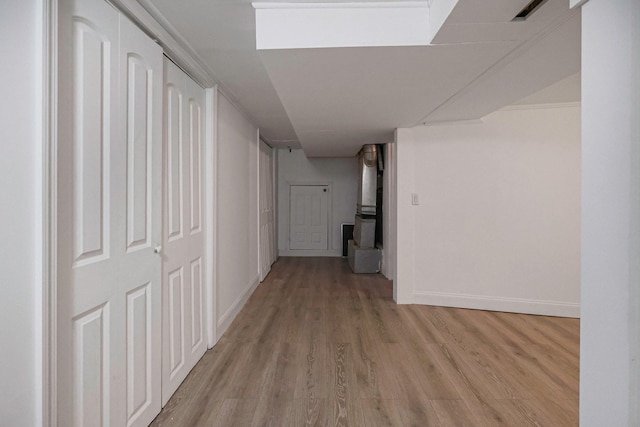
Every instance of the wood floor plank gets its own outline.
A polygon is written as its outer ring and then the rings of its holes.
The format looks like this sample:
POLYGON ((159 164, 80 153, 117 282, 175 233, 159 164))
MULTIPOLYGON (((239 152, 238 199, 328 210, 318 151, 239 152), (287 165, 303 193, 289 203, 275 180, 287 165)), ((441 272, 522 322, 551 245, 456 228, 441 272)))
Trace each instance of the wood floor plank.
POLYGON ((297 344, 297 351, 295 355, 296 380, 295 384, 294 393, 294 398, 316 399, 328 397, 328 391, 329 379, 327 373, 329 371, 328 344, 325 331, 325 314, 324 310, 317 308, 309 308, 306 313, 304 324, 304 328, 301 334, 301 338, 297 344))
POLYGON ((333 343, 348 343, 350 339, 347 302, 344 296, 335 296, 329 297, 328 306, 326 309, 326 320, 327 324, 326 328, 328 340, 333 343))
POLYGON ((394 342, 393 337, 393 333, 389 330, 390 325, 385 324, 382 315, 378 298, 370 295, 366 298, 361 298, 361 302, 363 305, 363 312, 366 319, 367 319, 369 332, 374 334, 374 339, 384 343, 389 343, 394 342))
POLYGON ((393 391, 396 387, 392 377, 393 373, 388 368, 392 365, 380 350, 382 343, 375 335, 373 325, 369 322, 371 318, 367 316, 363 307, 362 296, 369 298, 368 292, 363 291, 360 296, 351 298, 348 306, 350 339, 359 394, 360 398, 375 399, 394 399, 393 391))
POLYGON ((257 405, 257 399, 225 399, 222 403, 219 410, 215 411, 211 411, 210 416, 202 425, 215 426, 227 426, 248 427, 252 425, 253 420, 257 405))
POLYGON ((421 307, 413 305, 407 305, 402 311, 405 320, 403 323, 405 328, 409 330, 415 331, 416 335, 426 344, 441 344, 445 342, 445 338, 435 325, 422 314, 421 311, 426 311, 427 307, 421 307))
POLYGON ((547 375, 544 369, 534 361, 528 360, 519 353, 514 352, 510 349, 505 347, 485 345, 479 349, 479 353, 485 355, 485 359, 495 371, 499 373, 500 378, 507 383, 514 396, 519 399, 534 399, 547 398, 550 396, 560 399, 572 398, 565 393, 569 392, 556 377, 547 375))
POLYGON ((293 407, 291 427, 322 427, 330 425, 329 415, 330 411, 328 407, 327 399, 307 398, 309 399, 295 399, 293 403, 293 407))
MULTIPOLYGON (((515 315, 508 313, 496 313, 497 317, 506 318, 519 329, 526 332, 531 341, 541 346, 546 347, 561 349, 566 356, 571 358, 576 365, 579 365, 579 337, 572 334, 566 331, 559 331, 549 327, 549 325, 544 316, 537 316, 515 315)), ((555 322, 562 323, 576 319, 564 319, 554 318, 555 322)))
POLYGON ((463 400, 433 400, 431 403, 443 427, 474 426, 483 424, 483 415, 476 412, 474 413, 463 400))
POLYGON ((343 258, 281 258, 273 266, 265 281, 259 286, 214 348, 206 353, 151 425, 158 426, 421 426, 524 426, 529 425, 572 426, 578 423, 579 362, 579 320, 441 307, 394 304, 392 283, 379 275, 353 275, 343 258))
POLYGON ((481 400, 486 399, 509 399, 517 397, 508 381, 504 378, 507 374, 504 367, 496 364, 491 361, 490 356, 481 351, 482 348, 472 350, 462 349, 454 345, 443 345, 441 348, 450 363, 464 380, 463 384, 458 386, 462 397, 471 399, 474 398, 481 400))
POLYGON ((432 345, 413 346, 411 342, 399 343, 399 351, 393 363, 405 363, 409 366, 414 367, 420 367, 420 369, 413 369, 413 374, 419 380, 426 395, 430 399, 438 400, 445 399, 459 399, 460 395, 456 389, 455 383, 459 373, 452 370, 448 360, 443 356, 440 345, 430 344, 432 345))
POLYGON ((359 398, 384 399, 396 399, 397 381, 394 377, 395 371, 391 368, 394 364, 380 350, 381 343, 373 343, 366 347, 365 341, 358 339, 354 345, 354 363, 357 377, 359 398))
MULTIPOLYGON (((509 425, 528 426, 552 425, 565 426, 578 426, 578 414, 564 407, 564 401, 542 400, 502 400, 497 402, 501 412, 506 417, 505 424, 509 425)), ((573 401, 570 406, 574 406, 573 401)))
POLYGON ((537 388, 541 393, 557 399, 578 399, 579 388, 577 383, 561 369, 556 369, 537 356, 535 349, 528 351, 518 351, 501 345, 500 350, 511 357, 514 364, 520 365, 530 376, 534 383, 538 384, 537 388))
POLYGON ((484 332, 484 336, 488 338, 493 343, 510 346, 517 349, 522 349, 530 347, 532 343, 525 334, 523 334, 509 322, 501 321, 494 312, 482 311, 481 310, 474 313, 474 319, 476 326, 484 332))
POLYGON ((408 400, 394 400, 402 421, 400 425, 408 427, 441 427, 442 424, 437 416, 436 412, 429 400, 422 400, 418 397, 408 400))
POLYGON ((216 410, 228 391, 229 386, 233 383, 242 366, 236 363, 238 354, 250 354, 244 350, 246 343, 231 341, 225 341, 206 353, 202 359, 187 377, 152 424, 158 426, 198 425, 200 419, 209 417, 207 411, 216 410))
POLYGON ((417 405, 426 400, 430 399, 426 393, 423 384, 426 380, 423 374, 416 364, 414 366, 415 361, 405 357, 404 350, 400 344, 396 343, 383 343, 379 349, 383 354, 388 362, 392 367, 394 375, 393 393, 395 399, 408 401, 412 407, 417 405))
POLYGON ((402 419, 399 412, 397 403, 393 400, 377 399, 370 399, 366 398, 359 400, 362 408, 364 422, 366 426, 377 427, 390 427, 402 425, 402 419))
POLYGON ((331 352, 330 375, 332 379, 332 391, 330 399, 332 406, 331 424, 338 426, 360 426, 364 425, 363 415, 357 388, 357 383, 352 354, 350 344, 340 343, 331 343, 331 352))
POLYGON ((263 394, 258 400, 251 426, 254 427, 280 427, 292 425, 291 415, 293 411, 293 400, 275 398, 274 396, 267 394, 263 394))

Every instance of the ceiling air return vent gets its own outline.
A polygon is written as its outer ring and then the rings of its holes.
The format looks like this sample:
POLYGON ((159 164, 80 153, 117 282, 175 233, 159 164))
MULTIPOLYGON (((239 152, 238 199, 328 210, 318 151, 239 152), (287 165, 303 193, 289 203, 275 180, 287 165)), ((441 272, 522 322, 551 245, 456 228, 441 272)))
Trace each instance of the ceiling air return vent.
POLYGON ((525 21, 532 14, 544 4, 548 0, 533 0, 525 6, 511 21, 525 21))

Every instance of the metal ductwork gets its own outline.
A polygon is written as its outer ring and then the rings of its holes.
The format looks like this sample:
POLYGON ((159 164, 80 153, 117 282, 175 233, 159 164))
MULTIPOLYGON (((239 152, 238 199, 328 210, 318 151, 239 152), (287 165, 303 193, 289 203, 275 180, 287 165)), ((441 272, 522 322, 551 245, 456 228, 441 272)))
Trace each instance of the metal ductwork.
POLYGON ((353 235, 353 240, 348 241, 348 260, 353 273, 375 273, 380 270, 381 258, 381 250, 376 247, 376 225, 378 178, 378 169, 382 170, 382 163, 376 145, 364 145, 357 155, 359 171, 357 204, 353 235))
POLYGON ((357 205, 357 214, 365 216, 376 216, 376 211, 377 174, 378 164, 377 145, 364 145, 358 154, 359 175, 357 205))

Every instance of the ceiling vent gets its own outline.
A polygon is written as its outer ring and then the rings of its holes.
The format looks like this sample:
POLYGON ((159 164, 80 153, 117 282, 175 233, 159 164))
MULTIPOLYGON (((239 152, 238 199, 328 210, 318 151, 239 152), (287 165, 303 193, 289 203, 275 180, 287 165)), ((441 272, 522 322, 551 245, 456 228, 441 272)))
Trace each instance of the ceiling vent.
POLYGON ((511 21, 523 21, 527 20, 529 16, 542 6, 547 0, 533 0, 523 8, 511 21))

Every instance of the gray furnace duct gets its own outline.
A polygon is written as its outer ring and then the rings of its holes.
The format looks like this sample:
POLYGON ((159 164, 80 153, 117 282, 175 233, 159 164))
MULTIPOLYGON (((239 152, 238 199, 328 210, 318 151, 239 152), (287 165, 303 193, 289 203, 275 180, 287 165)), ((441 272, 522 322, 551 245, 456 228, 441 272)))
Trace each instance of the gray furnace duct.
POLYGON ((357 205, 353 234, 353 240, 348 241, 348 261, 353 273, 376 273, 380 271, 381 257, 381 250, 375 247, 377 195, 378 163, 378 149, 376 145, 364 145, 358 154, 359 175, 357 205))

